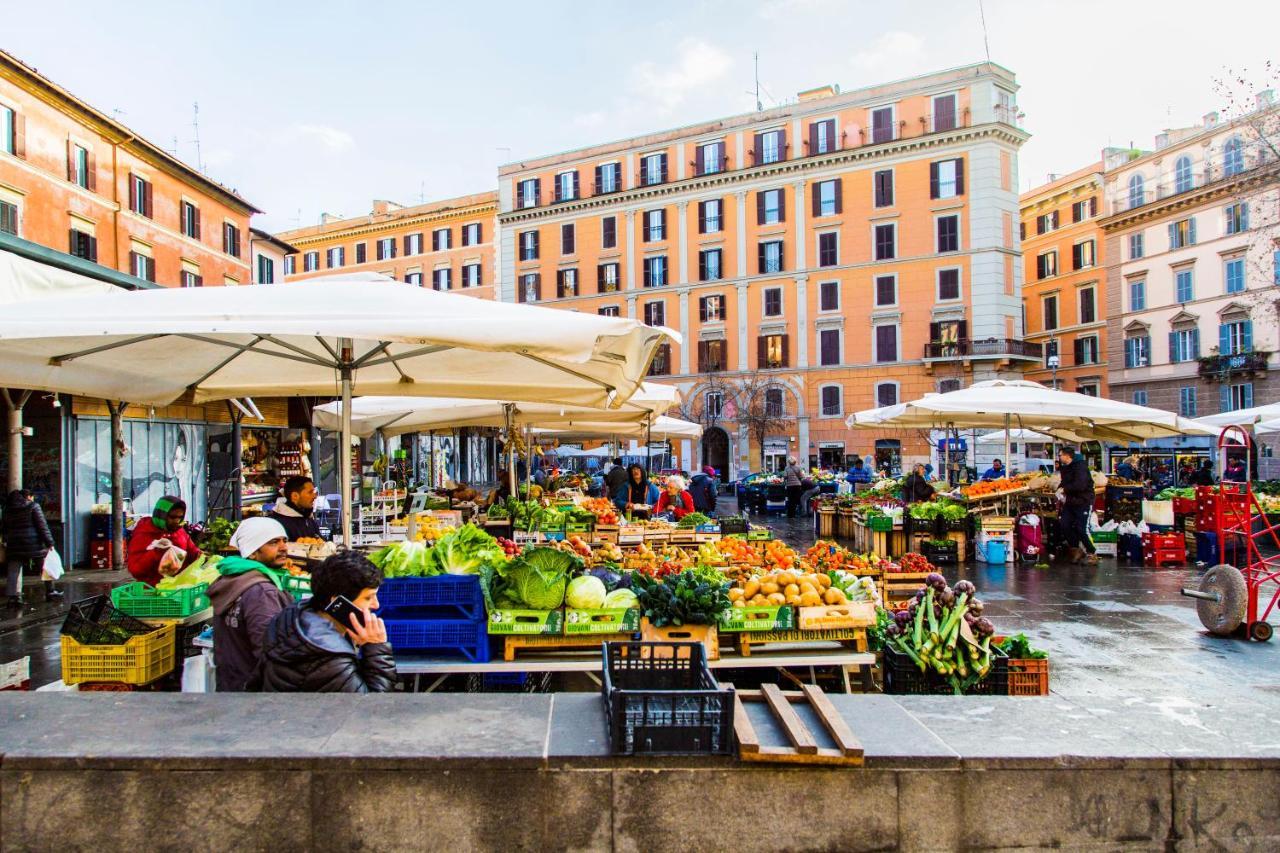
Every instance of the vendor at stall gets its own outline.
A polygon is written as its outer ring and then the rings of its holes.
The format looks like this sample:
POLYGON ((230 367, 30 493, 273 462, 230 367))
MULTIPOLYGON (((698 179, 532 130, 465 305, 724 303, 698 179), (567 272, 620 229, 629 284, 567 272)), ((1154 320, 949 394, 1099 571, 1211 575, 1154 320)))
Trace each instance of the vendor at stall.
POLYGON ((981 480, 988 481, 999 479, 1005 477, 1006 473, 1002 460, 996 458, 991 465, 981 476, 981 480))
POLYGON ((317 491, 311 478, 303 476, 293 476, 286 480, 282 489, 284 501, 277 501, 269 517, 279 522, 286 532, 289 541, 295 541, 306 538, 313 539, 321 539, 319 525, 313 517, 314 506, 317 496, 317 491))
POLYGON ((873 481, 872 472, 865 467, 863 460, 859 458, 855 460, 853 467, 849 470, 845 480, 855 487, 859 484, 869 484, 873 481))
POLYGON ((902 488, 902 499, 905 504, 909 504, 917 502, 927 502, 933 500, 935 496, 935 490, 928 480, 924 463, 917 462, 909 475, 905 478, 902 488))
POLYGON ((1247 477, 1246 467, 1242 459, 1238 457, 1233 457, 1228 460, 1222 476, 1223 482, 1229 482, 1244 483, 1247 477))
POLYGON ((245 519, 237 528, 229 543, 239 551, 239 556, 226 557, 216 566, 221 576, 210 585, 208 592, 214 611, 214 661, 217 672, 217 691, 222 692, 243 692, 257 669, 262 655, 263 637, 270 622, 283 610, 293 604, 293 597, 283 589, 282 577, 288 557, 286 531, 277 520, 261 516, 245 519))
POLYGON ((1212 469, 1212 462, 1209 460, 1204 460, 1200 468, 1190 473, 1184 473, 1182 478, 1185 483, 1196 486, 1211 486, 1215 485, 1215 478, 1212 469))
POLYGON ((649 480, 648 475, 644 468, 638 464, 632 464, 627 469, 627 479, 613 495, 613 501, 620 511, 625 512, 630 509, 642 509, 647 510, 658 502, 660 496, 658 487, 649 480))
POLYGON ((1068 549, 1068 561, 1081 562, 1088 564, 1097 564, 1098 558, 1088 530, 1089 518, 1094 502, 1095 494, 1093 479, 1084 457, 1068 445, 1059 449, 1059 461, 1064 505, 1061 512, 1061 523, 1063 543, 1068 549))
POLYGON ((667 478, 664 488, 654 507, 655 515, 670 514, 676 521, 695 511, 693 497, 686 487, 686 483, 683 477, 679 475, 673 475, 667 478))
POLYGON ((136 524, 129 537, 126 562, 130 574, 137 580, 154 586, 159 583, 163 576, 176 574, 196 560, 202 553, 185 529, 186 504, 180 497, 165 496, 156 500, 151 517, 142 519, 136 524), (180 560, 176 551, 169 553, 176 548, 186 553, 180 560))
POLYGON ((1138 457, 1131 455, 1122 460, 1117 466, 1115 472, 1117 476, 1133 481, 1142 481, 1142 475, 1137 466, 1138 462, 1138 457))

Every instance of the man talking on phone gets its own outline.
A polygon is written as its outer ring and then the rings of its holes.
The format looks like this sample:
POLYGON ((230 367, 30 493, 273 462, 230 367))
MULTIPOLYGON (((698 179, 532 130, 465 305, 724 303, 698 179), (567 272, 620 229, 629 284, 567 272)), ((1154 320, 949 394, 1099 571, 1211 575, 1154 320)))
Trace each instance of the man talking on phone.
POLYGON ((214 611, 214 656, 217 690, 221 692, 243 692, 259 663, 264 635, 269 622, 293 602, 292 596, 283 590, 282 578, 288 556, 286 531, 278 521, 264 517, 252 517, 241 522, 229 542, 241 555, 228 557, 216 564, 221 576, 210 585, 208 592, 214 611))
POLYGON ((253 686, 267 692, 319 692, 376 693, 392 691, 397 679, 395 662, 383 622, 372 612, 378 608, 377 590, 383 579, 381 571, 359 552, 341 551, 318 565, 311 575, 312 597, 282 611, 270 624, 264 637, 262 668, 253 686))

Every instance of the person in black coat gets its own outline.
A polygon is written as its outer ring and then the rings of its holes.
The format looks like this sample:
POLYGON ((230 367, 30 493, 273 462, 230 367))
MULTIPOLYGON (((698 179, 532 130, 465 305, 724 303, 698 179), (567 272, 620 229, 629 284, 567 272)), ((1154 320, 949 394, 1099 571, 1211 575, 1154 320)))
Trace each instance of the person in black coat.
POLYGON ((314 506, 317 496, 317 491, 311 478, 299 475, 288 478, 282 486, 283 501, 278 501, 269 515, 283 526, 289 541, 295 542, 301 539, 321 539, 319 524, 313 516, 314 506))
POLYGON ((935 490, 929 482, 926 475, 924 463, 916 463, 913 467, 912 473, 907 476, 903 483, 902 494, 903 503, 908 504, 919 502, 927 502, 933 500, 935 496, 935 490))
POLYGON ((1064 500, 1060 521, 1062 530, 1063 542, 1069 549, 1068 560, 1096 565, 1098 558, 1088 530, 1089 516, 1094 504, 1095 492, 1093 480, 1084 457, 1069 446, 1063 446, 1059 451, 1061 484, 1064 500))
POLYGON ((382 581, 382 572, 359 552, 343 551, 325 560, 311 575, 312 597, 281 611, 268 626, 262 646, 263 656, 256 676, 248 687, 266 692, 316 692, 375 693, 391 691, 398 679, 392 649, 388 642, 385 625, 372 611, 378 609, 377 590, 382 581), (361 613, 359 618, 353 613, 348 624, 342 624, 323 610, 340 595, 351 601, 361 613))
MULTIPOLYGON (((22 580, 24 568, 34 565, 42 565, 48 552, 55 544, 42 510, 28 490, 14 490, 7 496, 0 521, 0 530, 5 548, 7 571, 6 585, 7 605, 10 609, 20 609, 23 603, 22 594, 22 580)), ((61 597, 61 593, 54 590, 52 581, 45 581, 46 600, 51 601, 61 597)))

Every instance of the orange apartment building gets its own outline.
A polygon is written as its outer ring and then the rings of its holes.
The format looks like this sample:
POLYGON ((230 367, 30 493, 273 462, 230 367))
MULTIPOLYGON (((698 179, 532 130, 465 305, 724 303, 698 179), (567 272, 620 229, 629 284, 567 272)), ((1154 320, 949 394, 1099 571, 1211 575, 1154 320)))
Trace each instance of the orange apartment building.
POLYGON ((687 409, 707 427, 702 441, 673 448, 683 469, 712 464, 726 479, 759 467, 778 468, 789 455, 814 465, 841 466, 855 453, 892 466, 929 455, 927 441, 916 433, 849 432, 844 423, 849 413, 1020 371, 1024 365, 1040 363, 1040 347, 1022 340, 1016 153, 1027 137, 1019 127, 1014 74, 994 64, 983 63, 849 92, 822 86, 783 106, 509 164, 499 169, 500 299, 626 316, 676 328, 685 340, 658 355, 650 374, 683 389, 687 409), (760 446, 737 415, 742 383, 767 386, 766 406, 790 419, 760 446))
POLYGON ((319 225, 282 232, 276 236, 297 250, 285 258, 284 274, 289 281, 347 272, 377 272, 395 279, 440 290, 453 290, 482 298, 493 299, 496 268, 494 257, 497 193, 487 192, 413 206, 404 206, 376 199, 369 215, 345 219, 326 214, 319 225))
POLYGON ((1107 301, 1105 283, 1105 242, 1099 222, 1102 214, 1103 165, 1100 161, 1021 195, 1021 232, 1024 267, 1023 307, 1026 340, 1044 347, 1044 362, 1028 370, 1026 378, 1067 390, 1105 397, 1108 393, 1107 301))
POLYGON ((0 50, 0 229, 29 241, 167 286, 249 284, 252 280, 248 256, 250 216, 259 211, 236 192, 221 185, 83 101, 7 53, 0 50))

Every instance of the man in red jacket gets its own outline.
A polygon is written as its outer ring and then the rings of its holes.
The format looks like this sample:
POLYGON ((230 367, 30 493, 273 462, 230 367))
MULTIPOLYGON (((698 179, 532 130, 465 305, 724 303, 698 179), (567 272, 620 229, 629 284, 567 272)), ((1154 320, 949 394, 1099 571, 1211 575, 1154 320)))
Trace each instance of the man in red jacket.
POLYGON ((177 569, 184 568, 198 558, 201 552, 184 528, 184 521, 187 508, 185 502, 174 496, 165 496, 157 500, 150 518, 143 519, 136 524, 129 538, 126 561, 128 569, 135 579, 154 586, 159 583, 162 577, 160 566, 170 547, 178 547, 186 552, 185 561, 177 569))

